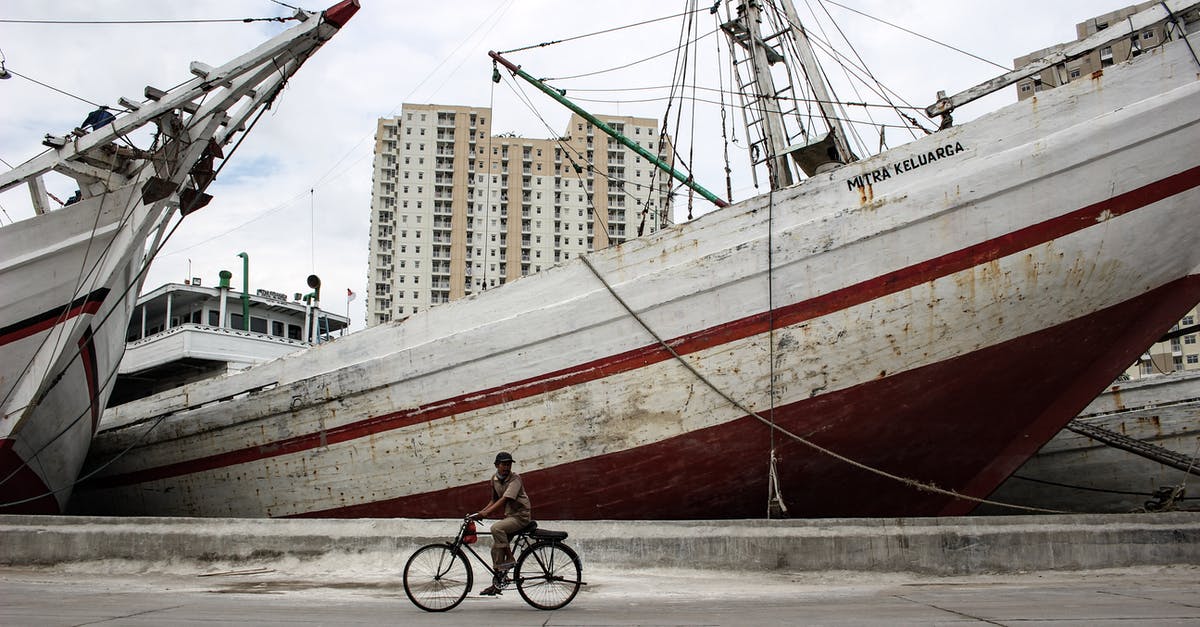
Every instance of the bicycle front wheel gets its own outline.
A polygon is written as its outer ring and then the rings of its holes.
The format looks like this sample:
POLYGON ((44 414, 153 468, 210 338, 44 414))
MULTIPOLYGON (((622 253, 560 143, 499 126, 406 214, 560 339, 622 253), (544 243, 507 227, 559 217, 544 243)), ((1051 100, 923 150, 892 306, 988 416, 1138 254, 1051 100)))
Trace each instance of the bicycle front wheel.
POLYGON ((450 545, 436 544, 422 547, 411 556, 404 569, 403 578, 404 589, 408 597, 417 607, 430 612, 448 611, 456 606, 464 599, 471 587, 473 575, 465 555, 460 550, 456 551, 450 545))
POLYGON ((554 610, 566 606, 576 595, 581 585, 581 564, 577 555, 566 545, 556 542, 538 542, 521 554, 515 569, 515 579, 520 596, 530 605, 540 610, 554 610))

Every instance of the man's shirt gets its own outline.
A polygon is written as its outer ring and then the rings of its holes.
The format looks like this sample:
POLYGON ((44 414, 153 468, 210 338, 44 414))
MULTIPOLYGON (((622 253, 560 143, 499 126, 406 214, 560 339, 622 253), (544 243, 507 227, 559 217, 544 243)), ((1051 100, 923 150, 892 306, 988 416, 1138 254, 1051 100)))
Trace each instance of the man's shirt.
POLYGON ((505 507, 505 516, 527 517, 531 516, 531 503, 525 491, 522 480, 516 472, 510 472, 506 479, 502 480, 494 474, 491 481, 494 498, 508 497, 505 507))

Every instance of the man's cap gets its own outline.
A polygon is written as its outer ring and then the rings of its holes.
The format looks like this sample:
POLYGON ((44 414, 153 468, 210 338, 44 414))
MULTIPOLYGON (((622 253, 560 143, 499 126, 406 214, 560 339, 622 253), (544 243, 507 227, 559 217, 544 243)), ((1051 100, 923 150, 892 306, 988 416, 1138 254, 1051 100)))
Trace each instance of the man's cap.
POLYGON ((513 458, 510 453, 506 452, 501 452, 497 454, 494 464, 498 464, 502 462, 514 462, 513 458))

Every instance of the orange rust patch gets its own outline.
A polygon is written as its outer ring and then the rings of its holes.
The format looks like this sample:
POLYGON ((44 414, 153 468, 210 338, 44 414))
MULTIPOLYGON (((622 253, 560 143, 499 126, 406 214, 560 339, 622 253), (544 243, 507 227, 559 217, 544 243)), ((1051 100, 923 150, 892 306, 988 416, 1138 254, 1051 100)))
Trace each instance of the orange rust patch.
POLYGON ((873 201, 873 189, 872 184, 868 183, 859 189, 860 195, 860 204, 864 205, 873 201))

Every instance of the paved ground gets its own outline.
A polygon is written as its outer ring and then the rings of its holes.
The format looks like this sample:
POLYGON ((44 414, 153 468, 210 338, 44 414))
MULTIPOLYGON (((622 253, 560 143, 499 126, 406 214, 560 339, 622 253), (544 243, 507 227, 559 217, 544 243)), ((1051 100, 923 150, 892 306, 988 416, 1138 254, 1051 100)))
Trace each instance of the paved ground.
POLYGON ((620 571, 592 568, 584 571, 589 584, 569 607, 553 613, 528 608, 514 591, 497 599, 472 597, 447 614, 426 614, 410 604, 390 568, 338 570, 336 563, 319 566, 280 563, 226 570, 219 566, 192 567, 185 564, 148 566, 122 563, 89 563, 52 568, 0 568, 0 624, 11 627, 26 625, 85 625, 304 624, 327 625, 380 624, 429 625, 685 625, 972 624, 1033 625, 1053 623, 1085 625, 1200 624, 1200 567, 1188 566, 945 578, 852 573, 726 573, 676 570, 620 571))

